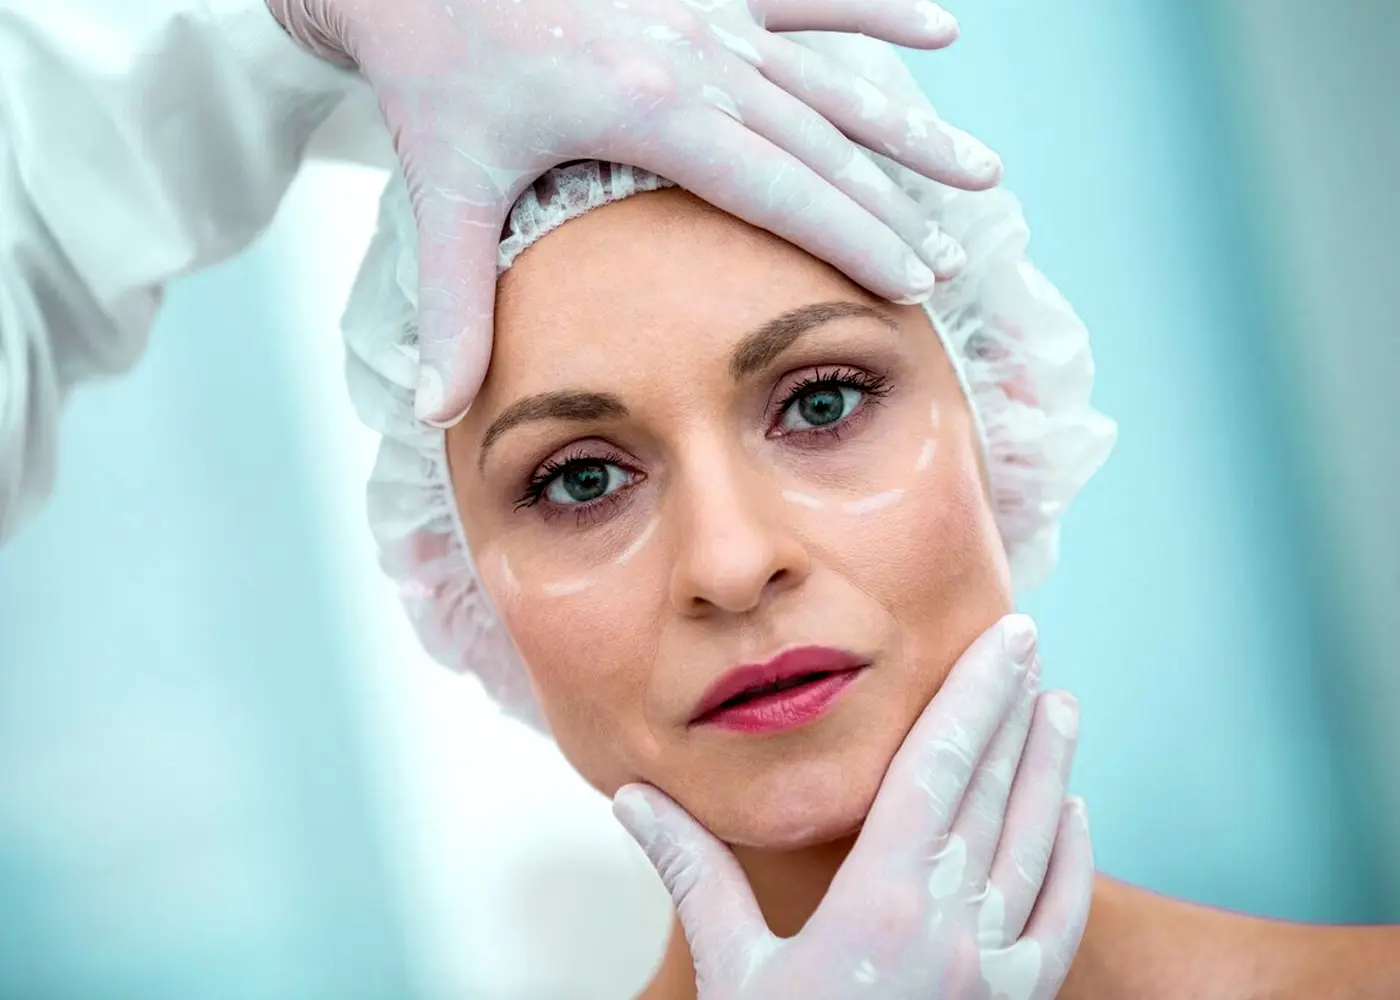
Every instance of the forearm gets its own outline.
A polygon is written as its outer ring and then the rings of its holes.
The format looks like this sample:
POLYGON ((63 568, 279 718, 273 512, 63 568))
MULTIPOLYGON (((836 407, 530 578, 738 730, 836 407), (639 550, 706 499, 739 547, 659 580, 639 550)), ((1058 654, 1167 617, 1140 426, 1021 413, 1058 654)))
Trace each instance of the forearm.
POLYGON ((1069 1000, 1394 1000, 1400 993, 1400 928, 1320 927, 1260 919, 1181 902, 1099 876, 1086 935, 1060 997, 1069 1000))

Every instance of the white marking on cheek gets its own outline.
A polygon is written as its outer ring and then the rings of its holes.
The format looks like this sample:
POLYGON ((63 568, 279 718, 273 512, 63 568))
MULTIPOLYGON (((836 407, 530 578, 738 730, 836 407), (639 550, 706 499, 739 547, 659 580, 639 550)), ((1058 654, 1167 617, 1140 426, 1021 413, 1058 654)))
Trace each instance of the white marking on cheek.
POLYGON ((935 454, 936 446, 934 439, 928 439, 924 443, 913 470, 920 472, 926 470, 931 464, 935 454))
POLYGON ((837 173, 837 178, 870 188, 879 193, 888 192, 893 186, 893 181, 867 156, 858 150, 854 152, 844 168, 837 173))
POLYGON ((978 941, 980 950, 998 949, 1005 946, 1006 920, 1005 898, 1001 890, 994 885, 988 885, 984 899, 978 909, 978 941))
POLYGON ((859 113, 866 119, 873 119, 883 114, 888 107, 889 102, 884 93, 869 80, 858 75, 855 79, 854 92, 856 97, 860 103, 859 113))
POLYGON ((884 509, 898 502, 903 497, 905 490, 897 488, 889 490, 879 494, 853 501, 849 501, 843 504, 843 509, 846 513, 854 515, 863 515, 884 509))
POLYGON ((805 494, 796 491, 784 490, 781 495, 788 502, 807 507, 814 510, 822 510, 826 507, 822 501, 805 494))
POLYGON ((506 555, 502 553, 499 562, 502 583, 506 597, 513 598, 520 593, 520 583, 506 555))
POLYGON ((707 85, 702 88, 702 96, 714 106, 736 121, 742 123, 742 117, 737 105, 728 93, 712 85, 707 85))
POLYGON ((857 982, 863 984, 870 985, 877 982, 878 975, 871 960, 867 958, 863 960, 856 968, 854 975, 857 982))
POLYGON ((963 885, 967 860, 967 843, 959 834, 952 834, 943 848, 935 858, 932 872, 929 878, 928 887, 930 895, 937 900, 950 898, 960 891, 963 885))
POLYGON ((615 561, 615 565, 624 565, 634 557, 646 543, 655 531, 659 523, 659 518, 653 518, 638 537, 615 561))
POLYGON ((758 66, 761 62, 761 56, 757 49, 749 42, 715 25, 711 25, 711 32, 718 41, 731 52, 753 65, 758 66))
POLYGON ((593 582, 592 578, 585 577, 571 580, 547 584, 542 588, 545 595, 551 597, 563 597, 579 593, 589 588, 593 582))
POLYGON ((1044 956, 1040 944, 1032 938, 1024 938, 1008 949, 991 951, 982 955, 982 973, 991 993, 991 1000, 1029 1000, 1034 994, 1044 967, 1044 956))
POLYGON ((1045 705, 1047 719, 1059 734, 1066 739, 1072 739, 1077 735, 1078 725, 1078 712, 1067 700, 1057 693, 1046 698, 1045 705))

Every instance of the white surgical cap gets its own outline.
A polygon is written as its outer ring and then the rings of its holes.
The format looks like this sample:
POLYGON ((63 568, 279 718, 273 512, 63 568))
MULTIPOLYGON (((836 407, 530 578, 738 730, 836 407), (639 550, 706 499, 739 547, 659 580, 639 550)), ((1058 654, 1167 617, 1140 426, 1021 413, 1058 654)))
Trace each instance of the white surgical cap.
MULTIPOLYGON (((970 401, 986 462, 991 504, 1018 591, 1039 585, 1057 562, 1061 518, 1067 505, 1104 461, 1116 438, 1115 424, 1089 405, 1094 369, 1086 328, 1063 297, 1025 258, 1028 231, 1017 200, 1002 188, 974 194, 945 188, 873 153, 875 161, 965 248, 969 261, 958 278, 940 285, 925 307, 949 353, 970 401)), ((406 187, 397 175, 384 193, 377 232, 360 271, 343 320, 350 394, 360 417, 383 438, 368 488, 369 517, 384 568, 398 584, 404 604, 430 654, 453 669, 477 674, 488 694, 510 715, 547 729, 517 652, 476 575, 449 480, 444 433, 414 418, 414 392, 418 383, 416 230, 406 187)), ((498 274, 504 273, 527 247, 558 226, 600 205, 674 184, 640 169, 588 160, 555 169, 535 183, 515 204, 498 251, 498 274)))

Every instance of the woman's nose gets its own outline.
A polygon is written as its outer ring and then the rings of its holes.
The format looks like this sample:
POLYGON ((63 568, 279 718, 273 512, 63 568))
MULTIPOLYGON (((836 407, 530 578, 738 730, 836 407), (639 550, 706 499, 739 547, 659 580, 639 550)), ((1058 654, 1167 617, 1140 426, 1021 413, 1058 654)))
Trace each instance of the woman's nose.
POLYGON ((718 612, 741 614, 756 610, 767 597, 800 584, 809 572, 808 551, 791 529, 789 506, 782 501, 777 484, 759 470, 728 468, 720 472, 711 462, 704 477, 694 478, 681 487, 685 495, 677 500, 685 510, 686 531, 673 572, 671 584, 673 606, 683 614, 695 615, 718 612))

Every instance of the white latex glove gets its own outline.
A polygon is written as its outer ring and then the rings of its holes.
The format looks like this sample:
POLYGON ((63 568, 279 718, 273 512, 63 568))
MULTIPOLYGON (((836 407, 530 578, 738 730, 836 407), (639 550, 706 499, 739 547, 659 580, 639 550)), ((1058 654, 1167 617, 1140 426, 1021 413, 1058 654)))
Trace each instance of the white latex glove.
POLYGON ((923 0, 267 0, 273 15, 305 46, 324 57, 357 66, 376 93, 408 180, 419 228, 422 381, 416 398, 419 417, 443 426, 459 419, 483 379, 491 344, 498 240, 510 207, 529 183, 560 162, 595 158, 647 168, 720 207, 821 257, 876 294, 899 301, 916 301, 962 266, 963 253, 856 145, 878 150, 943 183, 975 191, 997 184, 1001 161, 980 142, 941 121, 926 103, 908 103, 777 32, 801 30, 857 32, 915 48, 942 48, 958 35, 954 18, 923 0))
POLYGON ((1046 1000, 1057 995, 1085 929, 1096 874, 1083 802, 1065 796, 1077 733, 1078 705, 1066 692, 1036 695, 1035 634, 1030 618, 1013 614, 987 632, 964 655, 910 733, 892 763, 859 838, 815 914, 797 936, 779 940, 769 931, 734 855, 678 805, 650 786, 627 786, 615 797, 615 813, 649 855, 674 901, 693 953, 700 1000, 1046 1000))

